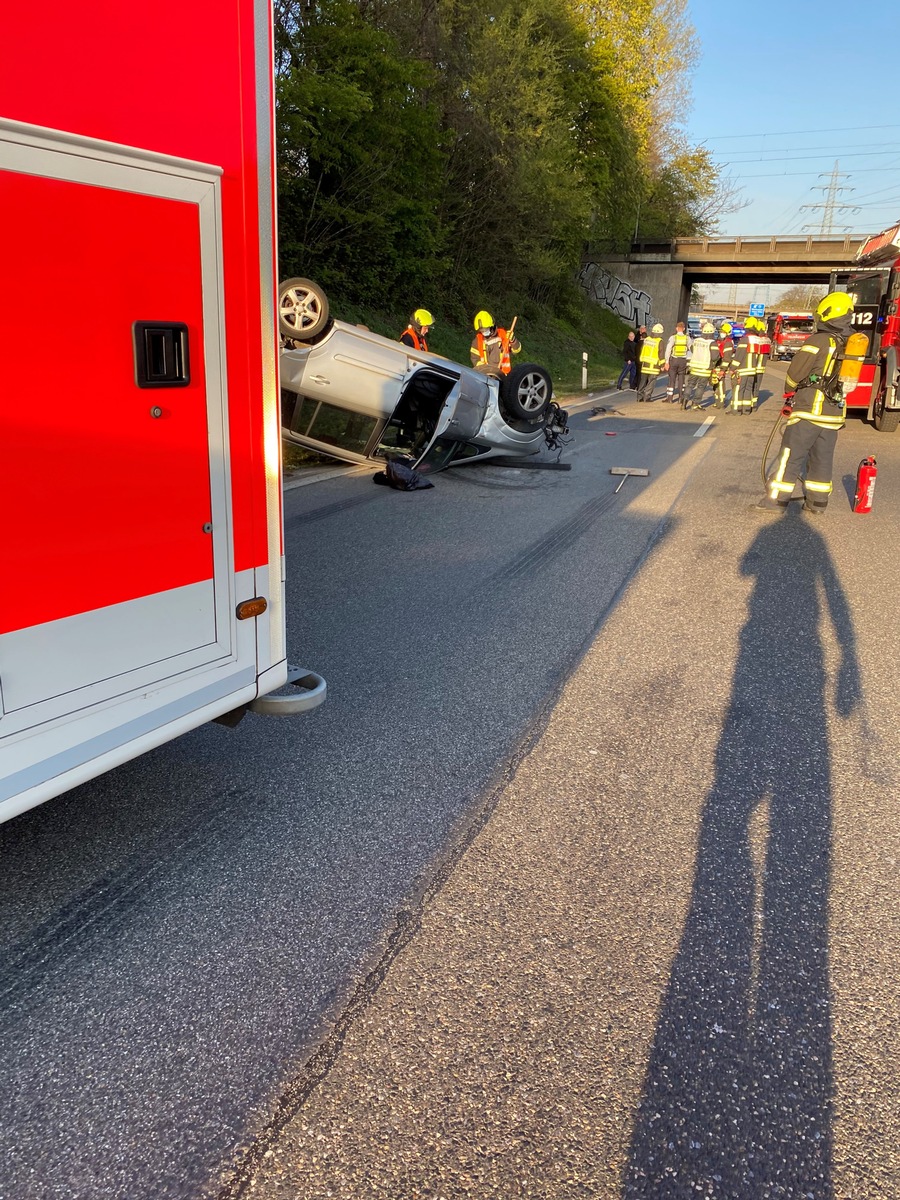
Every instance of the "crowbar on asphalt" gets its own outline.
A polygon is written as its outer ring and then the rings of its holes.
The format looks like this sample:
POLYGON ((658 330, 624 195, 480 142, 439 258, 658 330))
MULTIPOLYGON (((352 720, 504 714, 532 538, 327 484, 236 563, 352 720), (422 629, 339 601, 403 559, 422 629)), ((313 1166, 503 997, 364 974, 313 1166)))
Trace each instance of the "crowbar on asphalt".
POLYGON ((612 475, 623 475, 622 479, 613 494, 617 494, 621 489, 628 476, 648 477, 650 473, 648 469, 638 468, 613 467, 608 471, 612 475))

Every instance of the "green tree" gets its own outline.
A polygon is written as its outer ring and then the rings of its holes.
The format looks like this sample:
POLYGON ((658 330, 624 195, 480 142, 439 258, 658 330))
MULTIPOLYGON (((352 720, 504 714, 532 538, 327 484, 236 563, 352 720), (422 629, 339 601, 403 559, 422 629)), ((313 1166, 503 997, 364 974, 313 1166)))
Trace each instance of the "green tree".
POLYGON ((362 5, 349 0, 317 0, 316 6, 284 7, 277 36, 279 70, 277 85, 281 273, 312 274, 331 290, 363 301, 377 302, 400 289, 409 299, 440 266, 444 249, 433 204, 441 179, 440 141, 435 108, 423 98, 431 76, 428 67, 405 54, 390 34, 374 25, 362 5))

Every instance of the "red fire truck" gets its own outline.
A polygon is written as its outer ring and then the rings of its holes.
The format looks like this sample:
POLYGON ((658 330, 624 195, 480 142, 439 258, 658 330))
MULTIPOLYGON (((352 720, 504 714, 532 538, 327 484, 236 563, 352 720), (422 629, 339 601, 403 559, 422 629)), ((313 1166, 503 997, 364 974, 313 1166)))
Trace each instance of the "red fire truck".
POLYGON ((869 349, 861 368, 859 385, 846 397, 848 410, 864 410, 880 431, 891 432, 896 430, 900 421, 900 377, 898 373, 898 349, 900 335, 900 223, 864 241, 857 254, 855 266, 849 271, 834 272, 831 277, 830 288, 848 291, 855 297, 854 327, 869 336, 869 349))
POLYGON ((324 700, 324 680, 287 666, 285 645, 274 238, 272 17, 268 0, 238 0, 224 7, 207 0, 157 0, 151 12, 112 0, 55 8, 51 31, 28 4, 8 4, 0 11, 0 200, 5 245, 0 260, 0 333, 4 346, 0 404, 0 817, 5 819, 213 718, 232 723, 246 710, 298 712, 324 700), (298 685, 289 697, 268 696, 287 681, 298 685))
POLYGON ((771 357, 773 361, 784 358, 790 359, 815 330, 814 314, 810 312, 779 312, 769 317, 767 324, 771 347, 771 357))

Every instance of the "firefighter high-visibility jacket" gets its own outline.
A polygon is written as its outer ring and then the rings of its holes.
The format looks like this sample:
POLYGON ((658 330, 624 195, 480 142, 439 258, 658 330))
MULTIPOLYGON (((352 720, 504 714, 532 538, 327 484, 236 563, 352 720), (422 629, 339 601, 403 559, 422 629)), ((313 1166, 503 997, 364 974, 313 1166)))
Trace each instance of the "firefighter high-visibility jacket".
POLYGON ((730 335, 721 339, 718 344, 719 354, 719 367, 723 374, 730 373, 733 365, 734 351, 734 343, 730 335))
POLYGON ((700 377, 708 378, 713 370, 718 364, 721 358, 719 346, 712 337, 701 336, 693 340, 688 370, 690 375, 700 377))
POLYGON ((685 332, 680 333, 676 332, 669 337, 664 356, 664 361, 667 362, 671 360, 680 358, 689 359, 691 354, 692 340, 689 335, 685 332))
POLYGON ((501 373, 507 375, 511 370, 511 353, 520 353, 521 343, 504 328, 497 327, 492 334, 486 336, 481 330, 477 333, 470 346, 472 366, 491 374, 501 373))
POLYGON ((788 419, 788 426, 806 420, 824 428, 840 429, 844 424, 845 417, 843 404, 840 399, 830 399, 829 386, 837 376, 844 343, 840 338, 823 330, 812 334, 794 355, 786 374, 785 392, 794 391, 792 416, 788 419))
POLYGON ((420 333, 410 324, 400 336, 400 341, 414 349, 427 352, 428 348, 425 337, 420 333))
POLYGON ((767 333, 757 335, 757 349, 756 372, 759 376, 763 375, 765 371, 771 351, 771 342, 769 334, 767 333))
POLYGON ((740 380, 754 375, 756 370, 755 349, 755 335, 744 333, 734 350, 732 361, 732 371, 740 380))
POLYGON ((648 335, 641 344, 640 359, 642 376, 659 374, 664 361, 660 354, 661 337, 648 335))

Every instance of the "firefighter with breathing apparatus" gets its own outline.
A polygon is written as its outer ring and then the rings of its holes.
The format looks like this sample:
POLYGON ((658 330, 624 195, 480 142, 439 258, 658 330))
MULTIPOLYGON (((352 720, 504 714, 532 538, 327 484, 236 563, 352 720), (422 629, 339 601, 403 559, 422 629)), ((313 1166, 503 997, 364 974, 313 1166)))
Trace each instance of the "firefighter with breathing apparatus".
POLYGON ((787 510, 795 486, 804 471, 804 512, 815 515, 823 514, 832 490, 833 457, 838 432, 845 422, 844 392, 856 385, 851 376, 868 344, 865 334, 852 334, 853 297, 844 292, 832 292, 825 296, 816 309, 816 330, 798 350, 787 371, 783 404, 779 419, 785 418, 781 447, 763 499, 752 507, 757 510, 775 512, 787 510))

